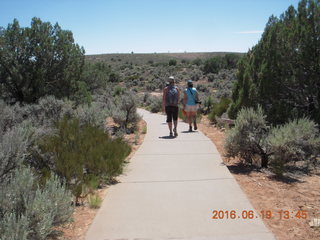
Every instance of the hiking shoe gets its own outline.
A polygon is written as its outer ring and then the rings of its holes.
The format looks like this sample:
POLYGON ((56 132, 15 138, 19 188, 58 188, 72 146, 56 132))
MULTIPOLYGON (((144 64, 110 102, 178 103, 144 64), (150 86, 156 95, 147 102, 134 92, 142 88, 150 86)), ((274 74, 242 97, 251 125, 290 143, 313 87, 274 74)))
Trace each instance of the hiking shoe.
POLYGON ((189 132, 192 132, 192 126, 189 126, 189 132))
POLYGON ((194 123, 194 130, 197 130, 197 124, 195 120, 194 123))
POLYGON ((177 129, 175 127, 173 130, 175 138, 176 137, 178 136, 177 129))
POLYGON ((169 135, 171 137, 173 137, 173 133, 171 131, 169 135))

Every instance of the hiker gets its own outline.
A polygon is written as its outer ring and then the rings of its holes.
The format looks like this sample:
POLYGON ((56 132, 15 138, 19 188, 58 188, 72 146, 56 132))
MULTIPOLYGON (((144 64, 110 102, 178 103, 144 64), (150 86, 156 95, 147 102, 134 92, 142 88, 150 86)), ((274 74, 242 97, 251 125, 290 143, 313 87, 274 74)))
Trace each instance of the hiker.
POLYGON ((178 135, 177 131, 178 115, 178 105, 180 97, 180 92, 178 88, 175 84, 174 76, 170 76, 168 80, 169 80, 169 84, 163 91, 162 112, 165 112, 167 116, 167 120, 166 121, 168 124, 169 129, 170 133, 169 134, 171 138, 174 135, 176 138, 178 135), (172 122, 173 120, 174 127, 172 130, 172 122))
POLYGON ((194 130, 197 130, 197 125, 196 121, 197 109, 198 108, 197 103, 200 103, 199 100, 198 92, 197 92, 196 88, 193 87, 193 83, 192 80, 188 80, 187 85, 187 87, 184 92, 184 109, 187 115, 187 117, 189 125, 189 130, 191 133, 192 129, 192 122, 194 125, 194 130))

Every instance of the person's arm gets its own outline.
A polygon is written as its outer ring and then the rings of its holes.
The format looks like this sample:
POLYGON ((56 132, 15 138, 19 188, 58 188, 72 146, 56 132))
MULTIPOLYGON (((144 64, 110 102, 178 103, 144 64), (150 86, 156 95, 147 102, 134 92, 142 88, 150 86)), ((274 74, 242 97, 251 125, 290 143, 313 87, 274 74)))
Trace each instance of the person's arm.
POLYGON ((166 87, 163 91, 162 107, 162 112, 165 112, 166 99, 167 89, 166 87))
POLYGON ((184 90, 184 108, 186 106, 188 98, 186 92, 184 90))

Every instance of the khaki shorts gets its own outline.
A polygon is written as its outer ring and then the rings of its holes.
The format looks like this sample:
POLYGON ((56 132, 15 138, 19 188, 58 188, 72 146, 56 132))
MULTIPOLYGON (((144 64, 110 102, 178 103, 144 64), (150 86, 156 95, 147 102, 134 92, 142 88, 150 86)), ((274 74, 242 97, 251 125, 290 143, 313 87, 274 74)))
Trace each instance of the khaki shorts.
POLYGON ((196 105, 186 105, 185 107, 185 111, 188 112, 197 112, 198 106, 196 105))

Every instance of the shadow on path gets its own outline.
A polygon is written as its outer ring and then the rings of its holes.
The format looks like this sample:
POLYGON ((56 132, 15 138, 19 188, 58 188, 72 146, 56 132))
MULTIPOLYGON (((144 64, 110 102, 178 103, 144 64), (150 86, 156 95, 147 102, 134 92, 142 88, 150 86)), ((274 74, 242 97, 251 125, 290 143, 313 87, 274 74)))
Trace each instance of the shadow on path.
POLYGON ((161 136, 158 138, 163 139, 174 139, 177 137, 171 136, 161 136))
POLYGON ((195 130, 197 131, 181 131, 181 133, 197 133, 199 131, 195 130))

